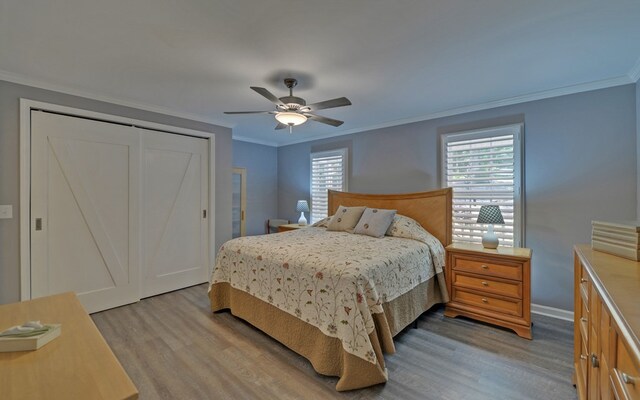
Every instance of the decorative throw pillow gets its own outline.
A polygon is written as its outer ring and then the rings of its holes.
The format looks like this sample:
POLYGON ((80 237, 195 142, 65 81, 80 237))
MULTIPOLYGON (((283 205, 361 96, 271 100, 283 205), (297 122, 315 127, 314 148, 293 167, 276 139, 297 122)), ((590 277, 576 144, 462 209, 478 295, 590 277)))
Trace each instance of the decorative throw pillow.
POLYGON ((328 231, 346 231, 352 233, 354 228, 360 219, 366 207, 347 207, 339 206, 334 215, 329 222, 327 228, 328 231))
POLYGON ((327 228, 328 224, 330 221, 332 217, 333 216, 328 216, 310 226, 315 227, 322 227, 327 228))
POLYGON ((362 234, 378 238, 384 237, 387 230, 393 221, 396 214, 397 210, 392 210, 367 208, 360 219, 353 232, 357 234, 362 234))

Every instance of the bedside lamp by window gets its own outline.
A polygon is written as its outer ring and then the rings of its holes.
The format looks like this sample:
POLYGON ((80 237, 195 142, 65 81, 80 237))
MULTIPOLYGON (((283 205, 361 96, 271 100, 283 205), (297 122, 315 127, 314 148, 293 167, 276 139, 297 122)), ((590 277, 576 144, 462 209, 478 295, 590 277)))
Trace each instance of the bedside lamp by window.
POLYGON ((307 225, 307 221, 305 217, 304 213, 310 211, 307 200, 298 200, 297 204, 296 209, 297 212, 301 212, 301 215, 298 221, 298 224, 302 226, 303 225, 307 225))
POLYGON ((484 248, 492 249, 496 249, 499 243, 499 239, 494 232, 493 228, 493 224, 504 224, 504 220, 498 205, 485 205, 481 207, 477 220, 477 224, 489 224, 487 232, 482 236, 482 243, 484 248))

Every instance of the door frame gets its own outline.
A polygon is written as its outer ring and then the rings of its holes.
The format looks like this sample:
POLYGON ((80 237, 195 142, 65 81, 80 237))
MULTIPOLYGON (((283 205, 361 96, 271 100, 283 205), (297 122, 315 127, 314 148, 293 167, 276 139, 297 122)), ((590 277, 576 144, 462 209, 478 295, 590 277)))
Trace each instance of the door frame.
POLYGON ((240 203, 240 208, 241 212, 240 221, 240 237, 246 236, 246 168, 242 167, 232 167, 232 174, 239 174, 241 177, 241 185, 240 192, 241 190, 240 203))
MULTIPOLYGON (((31 110, 37 110, 49 112, 75 117, 84 118, 169 133, 208 139, 209 147, 209 210, 208 226, 209 232, 209 260, 215 259, 215 204, 215 133, 200 131, 114 115, 21 98, 20 99, 20 147, 19 151, 20 159, 19 163, 20 205, 20 300, 22 301, 31 299, 31 211, 30 203, 31 195, 31 110)), ((137 252, 141 251, 141 244, 139 240, 137 252)))

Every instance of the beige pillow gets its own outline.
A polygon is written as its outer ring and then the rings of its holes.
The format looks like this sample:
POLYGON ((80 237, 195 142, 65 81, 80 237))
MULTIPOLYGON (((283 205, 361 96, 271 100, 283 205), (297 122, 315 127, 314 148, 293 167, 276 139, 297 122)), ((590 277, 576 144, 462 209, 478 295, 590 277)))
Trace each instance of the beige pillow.
POLYGON ((335 213, 328 224, 327 229, 329 231, 346 231, 351 233, 361 217, 366 208, 365 206, 359 207, 347 207, 339 206, 335 213))
POLYGON ((387 230, 393 221, 397 210, 377 209, 367 208, 362 215, 353 232, 357 234, 362 234, 378 238, 384 237, 387 230))

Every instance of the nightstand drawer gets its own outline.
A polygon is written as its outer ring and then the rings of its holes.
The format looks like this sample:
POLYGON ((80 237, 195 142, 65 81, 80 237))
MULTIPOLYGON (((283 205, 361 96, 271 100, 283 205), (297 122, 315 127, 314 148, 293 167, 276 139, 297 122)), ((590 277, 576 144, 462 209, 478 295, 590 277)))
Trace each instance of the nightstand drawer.
POLYGON ((522 281, 522 265, 520 264, 499 263, 477 260, 479 259, 468 259, 457 255, 453 257, 453 262, 452 269, 458 271, 464 271, 479 274, 522 281))
POLYGON ((522 317, 522 301, 515 299, 498 298, 491 295, 476 293, 453 287, 452 302, 464 304, 482 309, 519 317, 522 317))
POLYGON ((453 271, 453 285, 456 287, 473 289, 495 294, 503 295, 518 298, 518 299, 522 298, 522 284, 520 281, 500 280, 496 278, 470 275, 466 273, 462 273, 453 271))

